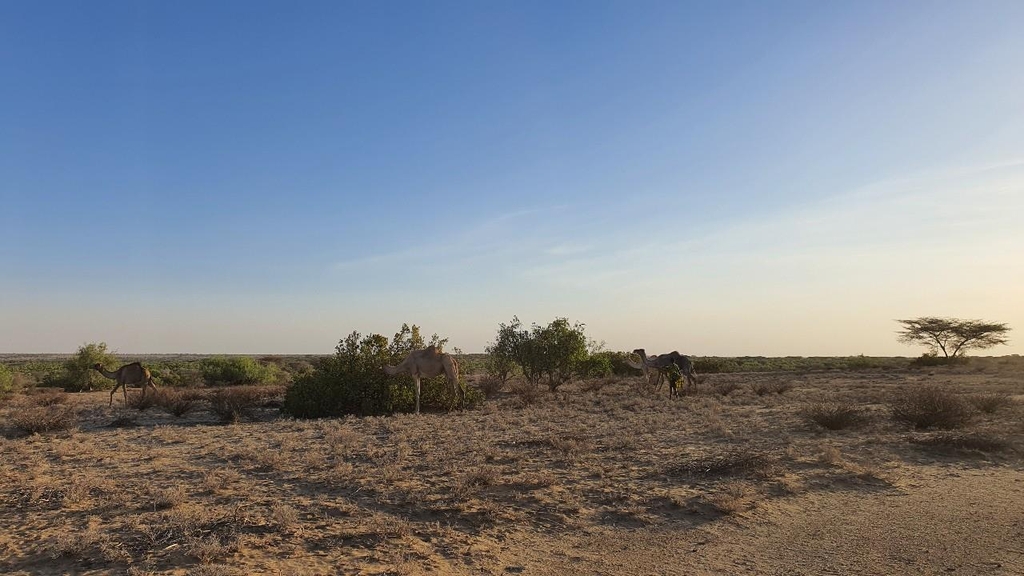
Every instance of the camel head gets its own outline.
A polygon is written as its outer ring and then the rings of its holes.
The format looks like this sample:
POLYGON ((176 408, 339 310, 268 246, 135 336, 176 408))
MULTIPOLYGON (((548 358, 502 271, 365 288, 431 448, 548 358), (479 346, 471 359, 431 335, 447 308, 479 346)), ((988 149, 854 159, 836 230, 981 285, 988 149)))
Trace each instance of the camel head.
POLYGON ((98 363, 95 363, 92 367, 93 369, 98 370, 102 370, 103 368, 102 364, 98 363))
POLYGON ((383 371, 388 375, 395 375, 399 373, 399 366, 395 366, 383 365, 383 371))

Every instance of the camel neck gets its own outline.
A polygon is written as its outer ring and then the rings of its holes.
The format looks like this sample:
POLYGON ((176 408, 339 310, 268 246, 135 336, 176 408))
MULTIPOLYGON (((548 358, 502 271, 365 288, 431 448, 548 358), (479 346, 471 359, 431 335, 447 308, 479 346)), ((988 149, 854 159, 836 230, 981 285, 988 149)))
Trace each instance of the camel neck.
POLYGON ((107 371, 107 370, 101 367, 102 368, 94 368, 104 376, 110 379, 116 379, 116 373, 114 372, 107 371))

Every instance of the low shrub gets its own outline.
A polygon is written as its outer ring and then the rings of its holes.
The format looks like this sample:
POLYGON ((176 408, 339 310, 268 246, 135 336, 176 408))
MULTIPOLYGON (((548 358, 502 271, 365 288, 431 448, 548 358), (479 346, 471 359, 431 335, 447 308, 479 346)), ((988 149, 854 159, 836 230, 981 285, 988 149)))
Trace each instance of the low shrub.
POLYGON ((145 411, 158 404, 158 399, 159 391, 154 393, 152 390, 137 391, 132 391, 127 394, 127 398, 126 407, 141 411, 145 411))
POLYGON ((1005 437, 983 432, 973 432, 969 433, 959 432, 941 432, 927 437, 910 439, 912 443, 926 447, 976 451, 990 453, 1009 451, 1013 449, 1013 444, 1005 437))
POLYGON ((711 389, 716 394, 723 396, 727 396, 733 392, 743 387, 738 382, 721 382, 714 385, 711 389))
POLYGON ((196 409, 198 402, 205 396, 200 392, 195 390, 165 388, 160 390, 154 396, 155 404, 168 413, 176 417, 181 417, 196 409))
POLYGON ((965 396, 968 403, 979 411, 988 414, 992 414, 1015 403, 1011 395, 1004 393, 975 393, 965 396))
POLYGON ((917 429, 933 428, 948 429, 960 427, 968 423, 972 416, 972 410, 966 401, 955 393, 937 386, 918 386, 897 394, 889 400, 888 405, 893 417, 896 421, 912 425, 917 429))
POLYGON ((829 430, 839 430, 851 428, 858 426, 866 419, 862 408, 844 401, 826 401, 810 404, 803 409, 802 415, 805 420, 829 430))
POLYGON ((519 401, 521 405, 528 406, 536 404, 540 398, 542 391, 538 384, 525 381, 517 381, 510 385, 510 391, 519 401))
POLYGON ((213 386, 236 386, 266 384, 272 384, 277 382, 282 371, 276 364, 263 365, 253 358, 246 356, 237 356, 227 357, 219 356, 201 360, 199 369, 206 383, 213 386))
POLYGON ((106 342, 84 344, 79 348, 76 354, 64 363, 64 372, 50 376, 49 382, 44 381, 44 385, 56 385, 70 392, 79 392, 89 390, 104 390, 112 388, 116 385, 114 381, 105 377, 92 368, 97 363, 110 369, 118 363, 116 357, 108 351, 106 342))
POLYGON ((491 398, 503 389, 503 382, 497 377, 489 375, 478 380, 476 386, 483 394, 487 398, 491 398))
POLYGON ((671 463, 665 468, 665 474, 669 476, 700 477, 704 478, 732 476, 752 476, 765 477, 771 475, 776 466, 774 460, 764 454, 739 449, 721 453, 704 455, 671 463))
POLYGON ((66 392, 60 391, 45 390, 31 396, 31 398, 33 403, 38 406, 52 406, 67 403, 69 396, 66 392))
MULTIPOLYGON (((384 365, 398 365, 411 350, 424 348, 425 344, 420 336, 418 327, 403 325, 402 331, 396 334, 392 341, 378 333, 364 337, 355 331, 337 344, 336 355, 319 360, 312 373, 298 377, 286 393, 282 410, 289 415, 302 418, 322 418, 349 414, 366 415, 379 415, 413 411, 415 407, 414 387, 410 376, 388 376, 383 369, 384 365)), ((452 410, 460 407, 460 396, 453 392, 444 376, 421 380, 421 410, 452 410)), ((465 408, 470 408, 483 400, 483 393, 475 387, 467 387, 465 408)))
POLYGON ((7 394, 15 391, 14 386, 14 372, 4 364, 0 364, 0 395, 7 394))
POLYGON ((67 430, 77 426, 77 415, 74 409, 68 406, 37 406, 16 411, 10 418, 10 422, 15 429, 26 434, 36 434, 45 432, 67 430))
POLYGON ((261 407, 269 400, 277 396, 282 392, 281 388, 258 386, 240 386, 216 389, 209 397, 210 408, 223 422, 239 422, 253 417, 257 408, 261 407))
POLYGON ((961 356, 953 356, 951 357, 939 356, 934 352, 927 352, 911 361, 911 366, 918 367, 951 366, 952 365, 965 364, 968 358, 961 356))
POLYGON ((774 381, 762 382, 755 382, 751 384, 751 389, 756 395, 761 396, 769 394, 781 394, 793 388, 793 384, 787 381, 775 380, 774 381))

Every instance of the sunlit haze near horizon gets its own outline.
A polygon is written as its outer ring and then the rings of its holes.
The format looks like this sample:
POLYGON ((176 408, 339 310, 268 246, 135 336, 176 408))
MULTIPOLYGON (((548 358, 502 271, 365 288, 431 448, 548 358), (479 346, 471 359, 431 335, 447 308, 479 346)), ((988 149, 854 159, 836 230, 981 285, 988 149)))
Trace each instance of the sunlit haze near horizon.
POLYGON ((0 353, 65 353, 102 340, 121 353, 327 353, 350 331, 391 335, 410 322, 468 352, 482 352, 501 322, 547 323, 559 316, 585 323, 587 335, 615 349, 725 356, 919 355, 925 349, 896 342, 897 319, 929 315, 1008 322, 1010 343, 977 354, 1024 354, 1024 2, 1002 2, 22 2, 0 3, 0 353))

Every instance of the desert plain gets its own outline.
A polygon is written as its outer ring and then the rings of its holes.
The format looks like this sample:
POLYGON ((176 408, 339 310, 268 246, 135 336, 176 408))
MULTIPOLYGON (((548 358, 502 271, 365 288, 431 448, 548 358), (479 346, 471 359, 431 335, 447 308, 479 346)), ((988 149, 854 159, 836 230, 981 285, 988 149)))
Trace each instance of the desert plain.
POLYGON ((0 399, 0 574, 228 575, 233 574, 605 574, 1024 574, 1024 360, 982 357, 953 367, 704 374, 697 389, 673 399, 638 376, 572 382, 552 392, 511 382, 473 409, 451 412, 309 420, 282 417, 274 394, 259 395, 244 416, 225 422, 198 391, 191 407, 178 417, 158 407, 125 407, 119 393, 111 407, 108 392, 65 394, 39 390, 0 399), (967 411, 953 426, 920 428, 892 416, 902 400, 922 390, 953 395, 967 411), (29 433, 18 424, 47 412, 74 420, 68 429, 29 433))

